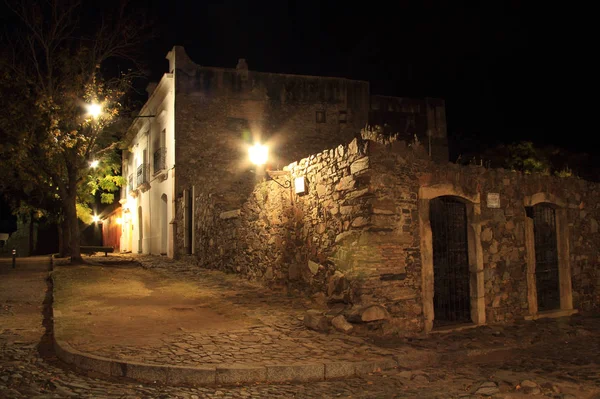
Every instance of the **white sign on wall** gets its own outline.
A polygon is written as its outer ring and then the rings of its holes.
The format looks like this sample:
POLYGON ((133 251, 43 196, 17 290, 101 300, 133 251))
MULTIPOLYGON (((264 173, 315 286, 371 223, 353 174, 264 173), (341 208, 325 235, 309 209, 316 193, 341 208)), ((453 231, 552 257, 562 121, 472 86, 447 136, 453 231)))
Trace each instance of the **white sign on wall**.
POLYGON ((487 193, 487 207, 490 208, 500 208, 500 194, 498 193, 487 193))
POLYGON ((305 179, 302 175, 302 177, 298 177, 296 178, 294 183, 295 191, 296 194, 306 194, 305 179))

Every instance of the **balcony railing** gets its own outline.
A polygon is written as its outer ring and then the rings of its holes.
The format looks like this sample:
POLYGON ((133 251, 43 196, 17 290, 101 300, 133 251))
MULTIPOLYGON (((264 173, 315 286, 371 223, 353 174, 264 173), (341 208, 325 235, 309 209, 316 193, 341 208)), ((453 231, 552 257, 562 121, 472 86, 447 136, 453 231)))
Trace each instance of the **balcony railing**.
POLYGON ((165 147, 161 147, 154 152, 153 159, 153 168, 154 174, 156 174, 165 169, 166 165, 166 149, 165 147))
POLYGON ((137 176, 136 180, 137 186, 138 187, 145 183, 149 183, 148 174, 148 166, 147 164, 143 164, 137 167, 137 176))

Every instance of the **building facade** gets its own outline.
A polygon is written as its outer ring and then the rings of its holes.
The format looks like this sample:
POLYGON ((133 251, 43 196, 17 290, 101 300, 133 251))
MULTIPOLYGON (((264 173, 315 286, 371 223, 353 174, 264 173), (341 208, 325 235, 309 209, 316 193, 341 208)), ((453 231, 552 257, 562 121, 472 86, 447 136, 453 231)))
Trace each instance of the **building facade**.
POLYGON ((127 186, 121 190, 122 220, 120 242, 120 248, 122 252, 153 254, 164 254, 172 257, 174 253, 173 238, 173 228, 175 185, 175 170, 174 92, 173 73, 166 73, 158 84, 149 87, 149 98, 132 125, 126 133, 127 148, 123 152, 122 174, 127 180, 127 186))
POLYGON ((411 99, 370 95, 368 82, 337 78, 280 74, 251 71, 243 58, 234 69, 199 66, 191 61, 182 47, 176 46, 168 54, 169 68, 158 84, 148 85, 149 99, 125 136, 128 147, 123 156, 123 174, 128 180, 127 190, 122 190, 123 220, 121 250, 137 253, 166 254, 172 257, 193 254, 201 258, 208 254, 205 240, 200 239, 205 228, 197 222, 204 209, 200 204, 209 198, 219 210, 237 208, 244 202, 259 177, 248 162, 248 146, 258 142, 268 144, 270 151, 268 169, 278 169, 295 160, 351 140, 367 125, 377 123, 407 139, 417 138, 427 144, 431 158, 441 161, 448 160, 444 101, 439 99, 411 99))

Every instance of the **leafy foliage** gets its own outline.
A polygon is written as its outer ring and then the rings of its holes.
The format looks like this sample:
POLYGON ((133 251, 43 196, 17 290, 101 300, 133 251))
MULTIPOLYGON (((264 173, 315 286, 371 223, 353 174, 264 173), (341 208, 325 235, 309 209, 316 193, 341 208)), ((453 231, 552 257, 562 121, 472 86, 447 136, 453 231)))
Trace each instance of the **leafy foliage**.
POLYGON ((75 0, 57 0, 50 2, 31 0, 14 0, 7 3, 20 22, 3 40, 4 55, 0 60, 3 73, 0 77, 0 130, 2 137, 0 149, 1 166, 13 172, 3 185, 30 205, 56 212, 49 204, 60 204, 60 216, 69 223, 72 259, 80 261, 78 216, 86 221, 91 214, 89 206, 98 192, 105 203, 114 200, 114 194, 123 183, 123 179, 115 176, 119 173, 120 162, 117 139, 108 128, 116 121, 123 106, 122 102, 136 74, 130 69, 117 72, 107 67, 111 59, 119 58, 131 61, 140 46, 146 24, 128 19, 130 15, 136 17, 142 14, 127 9, 127 2, 122 0, 117 7, 104 7, 94 24, 81 24, 80 16, 85 13, 81 3, 75 0), (93 103, 100 104, 103 111, 96 118, 86 112, 86 106, 93 103), (88 166, 91 159, 99 160, 99 167, 94 169, 88 166), (31 202, 31 193, 37 200, 31 202))
POLYGON ((594 168, 592 160, 589 154, 571 152, 565 149, 549 145, 543 146, 538 146, 528 140, 514 143, 499 145, 476 154, 467 154, 463 157, 459 157, 456 163, 467 164, 489 167, 498 167, 512 170, 521 171, 527 174, 538 173, 566 178, 576 176, 596 181, 599 177, 597 168, 594 168))

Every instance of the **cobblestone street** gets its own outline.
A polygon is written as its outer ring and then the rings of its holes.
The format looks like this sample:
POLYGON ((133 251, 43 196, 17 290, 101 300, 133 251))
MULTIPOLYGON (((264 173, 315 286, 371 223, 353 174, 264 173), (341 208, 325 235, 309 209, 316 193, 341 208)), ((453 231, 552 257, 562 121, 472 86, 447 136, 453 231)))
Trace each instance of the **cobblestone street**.
POLYGON ((445 334, 436 334, 421 338, 374 342, 382 352, 402 348, 439 352, 442 360, 435 365, 418 369, 399 368, 350 379, 304 383, 271 384, 265 383, 245 384, 240 386, 172 387, 82 373, 59 361, 52 352, 49 337, 45 332, 44 311, 48 308, 47 283, 47 258, 21 259, 17 270, 10 270, 8 261, 0 260, 0 398, 290 398, 522 398, 531 397, 576 398, 600 398, 600 318, 576 316, 570 318, 524 322, 504 327, 484 327, 445 334))

